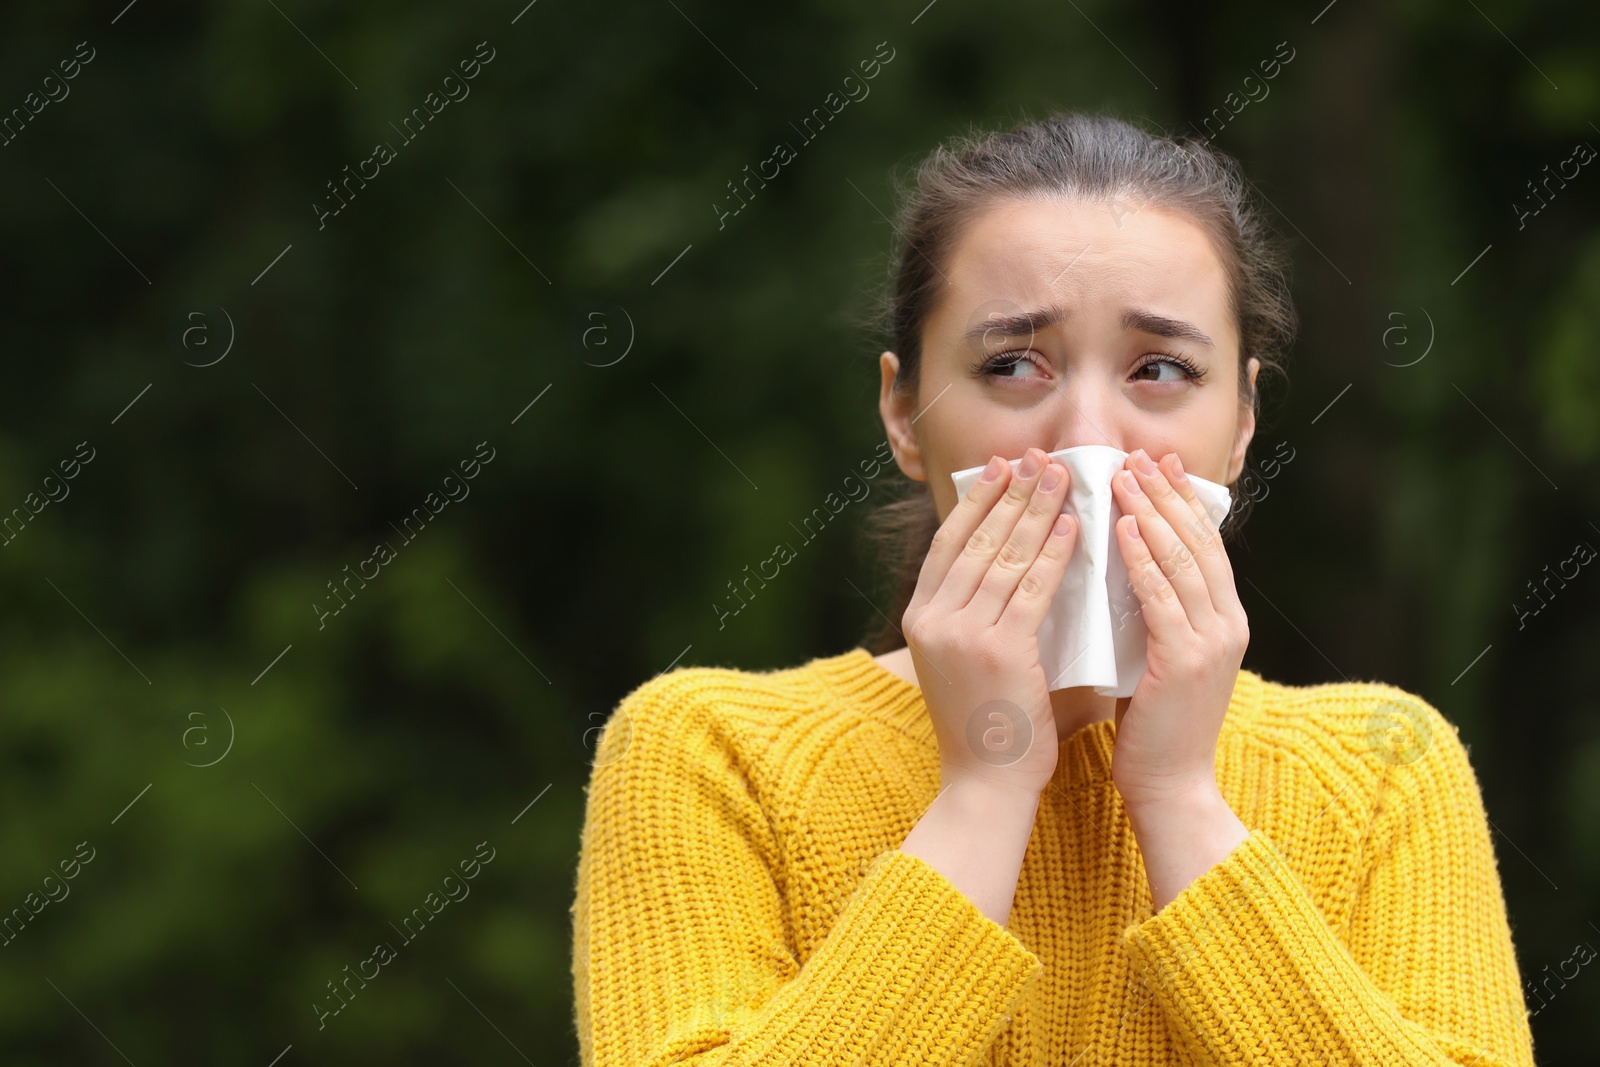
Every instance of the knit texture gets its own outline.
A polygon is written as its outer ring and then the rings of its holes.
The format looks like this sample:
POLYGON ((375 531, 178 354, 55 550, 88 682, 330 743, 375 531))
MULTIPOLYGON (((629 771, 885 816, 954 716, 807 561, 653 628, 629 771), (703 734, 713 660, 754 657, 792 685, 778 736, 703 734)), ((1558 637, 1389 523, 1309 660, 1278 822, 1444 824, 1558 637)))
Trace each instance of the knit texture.
POLYGON ((1110 772, 1115 723, 1095 722, 1061 741, 1056 774, 1041 798, 1007 925, 996 924, 931 865, 898 849, 940 791, 939 751, 921 691, 858 647, 784 671, 683 667, 635 687, 606 725, 591 772, 571 916, 576 1020, 583 1067, 690 1065, 910 1065, 1408 1067, 1533 1067, 1532 1041, 1498 868, 1478 782, 1454 727, 1424 700, 1376 681, 1288 687, 1241 669, 1219 737, 1216 767, 1221 794, 1250 832, 1244 842, 1155 914, 1143 861, 1110 772))

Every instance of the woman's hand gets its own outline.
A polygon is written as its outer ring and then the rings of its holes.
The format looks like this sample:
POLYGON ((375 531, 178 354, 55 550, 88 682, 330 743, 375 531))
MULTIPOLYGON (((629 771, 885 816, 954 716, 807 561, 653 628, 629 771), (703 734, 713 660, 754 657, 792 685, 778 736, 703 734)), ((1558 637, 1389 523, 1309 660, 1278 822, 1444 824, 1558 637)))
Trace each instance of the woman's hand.
POLYGON ((1118 703, 1112 777, 1129 810, 1194 798, 1206 800, 1216 797, 1215 764, 1217 741, 1249 639, 1248 619, 1238 597, 1230 561, 1202 503, 1173 452, 1153 464, 1142 449, 1130 454, 1113 480, 1113 491, 1123 515, 1116 524, 1116 538, 1148 632, 1147 669, 1130 698, 1118 703))
POLYGON ((985 472, 945 519, 933 538, 903 620, 903 631, 938 739, 944 782, 965 778, 1042 793, 1053 774, 1058 753, 1053 712, 1036 637, 1075 545, 1078 529, 1075 519, 1063 511, 1070 471, 1036 447, 1028 450, 1016 472, 1002 457, 993 457, 985 472))

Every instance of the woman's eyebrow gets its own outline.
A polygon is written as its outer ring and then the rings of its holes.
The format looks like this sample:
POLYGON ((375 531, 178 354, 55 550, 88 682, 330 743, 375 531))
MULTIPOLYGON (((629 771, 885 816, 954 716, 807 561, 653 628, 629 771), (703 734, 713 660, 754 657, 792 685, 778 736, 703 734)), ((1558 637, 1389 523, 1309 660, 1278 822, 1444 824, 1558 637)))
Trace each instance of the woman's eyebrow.
POLYGON ((1127 309, 1123 315, 1122 323, 1124 328, 1136 329, 1159 336, 1193 340, 1214 348, 1214 344, 1210 337, 1193 324, 1183 320, 1166 317, 1144 309, 1127 309))
POLYGON ((994 314, 968 328, 962 337, 967 340, 981 340, 990 334, 998 333, 1007 335, 1032 334, 1063 321, 1068 317, 1068 312, 1057 303, 1031 311, 1012 315, 994 314))
MULTIPOLYGON (((998 333, 1006 335, 1031 334, 1065 321, 1070 313, 1059 305, 1053 304, 1032 311, 1011 315, 994 315, 970 327, 963 336, 968 340, 981 340, 987 335, 998 333)), ((1124 310, 1122 321, 1123 329, 1133 329, 1163 337, 1193 340, 1214 348, 1212 339, 1192 323, 1139 308, 1124 310)))

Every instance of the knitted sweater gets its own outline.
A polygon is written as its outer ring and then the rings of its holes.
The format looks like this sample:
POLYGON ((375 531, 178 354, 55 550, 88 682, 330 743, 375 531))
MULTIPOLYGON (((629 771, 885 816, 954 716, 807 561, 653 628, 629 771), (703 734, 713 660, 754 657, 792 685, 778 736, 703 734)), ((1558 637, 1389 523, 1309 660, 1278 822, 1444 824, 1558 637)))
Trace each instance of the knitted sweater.
POLYGON ((606 724, 590 774, 572 914, 576 1023, 583 1067, 782 1065, 1124 1067, 1253 1065, 1339 1067, 1532 1067, 1532 1041, 1498 869, 1477 779, 1454 727, 1433 707, 1400 689, 1372 681, 1290 687, 1241 669, 1218 739, 1218 787, 1250 836, 1155 914, 1139 849, 1110 774, 1115 722, 1094 722, 1061 741, 1055 777, 1041 797, 1007 924, 997 924, 933 867, 898 848, 940 791, 940 753, 921 691, 857 648, 771 673, 709 667, 681 668, 638 685, 606 724))

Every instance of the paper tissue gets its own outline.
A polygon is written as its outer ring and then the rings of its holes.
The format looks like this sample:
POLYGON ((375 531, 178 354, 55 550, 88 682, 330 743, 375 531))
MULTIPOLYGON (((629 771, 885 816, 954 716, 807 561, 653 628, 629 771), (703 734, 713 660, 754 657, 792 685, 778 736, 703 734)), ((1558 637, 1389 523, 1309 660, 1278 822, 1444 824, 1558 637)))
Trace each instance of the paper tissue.
MULTIPOLYGON (((1137 595, 1132 587, 1115 538, 1115 522, 1123 514, 1112 495, 1111 478, 1122 469, 1128 453, 1112 446, 1082 445, 1048 454, 1070 471, 1068 494, 1063 509, 1078 520, 1077 542, 1057 592, 1038 631, 1040 661, 1050 690, 1091 685, 1099 695, 1130 697, 1147 668, 1146 651, 1148 634, 1137 595)), ((1231 494, 1225 486, 1192 475, 1188 475, 1216 530, 1231 507, 1231 494)), ((958 498, 964 498, 987 464, 952 473, 958 498)), ((1014 473, 1021 462, 1020 457, 1010 461, 1014 473)))

